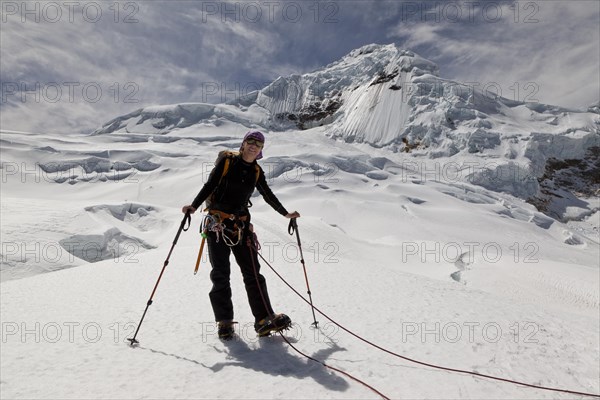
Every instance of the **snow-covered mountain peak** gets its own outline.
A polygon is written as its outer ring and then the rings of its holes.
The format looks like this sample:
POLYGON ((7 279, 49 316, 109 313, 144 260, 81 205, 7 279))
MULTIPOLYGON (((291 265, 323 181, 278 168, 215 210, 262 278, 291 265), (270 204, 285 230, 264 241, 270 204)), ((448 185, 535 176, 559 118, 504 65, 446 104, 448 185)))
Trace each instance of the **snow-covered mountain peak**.
MULTIPOLYGON (((439 73, 438 65, 414 53, 391 44, 386 45, 370 44, 354 50, 335 62, 309 73, 281 76, 261 90, 252 92, 227 103, 218 105, 197 103, 189 103, 139 109, 130 113, 111 120, 92 133, 101 134, 116 132, 159 133, 168 133, 174 129, 183 128, 196 124, 213 123, 218 120, 233 120, 249 126, 256 125, 273 130, 285 130, 291 128, 307 129, 316 126, 330 124, 346 113, 338 111, 352 92, 358 89, 386 84, 392 91, 401 91, 397 93, 405 100, 413 94, 411 89, 402 91, 402 82, 411 81, 416 77, 437 77, 439 73)), ((376 138, 365 137, 360 140, 376 145, 387 144, 376 138)))
MULTIPOLYGON (((268 128, 279 130, 291 127, 303 129, 331 124, 342 119, 351 112, 361 117, 373 111, 373 104, 388 99, 380 98, 382 94, 398 98, 404 102, 414 95, 412 89, 414 79, 418 77, 434 79, 439 75, 439 69, 436 64, 417 55, 410 51, 398 48, 394 45, 382 45, 370 44, 354 50, 339 60, 310 73, 279 78, 270 85, 256 94, 255 102, 267 110, 272 117, 268 122, 268 128), (376 94, 377 99, 371 104, 354 104, 367 92, 383 92, 382 88, 390 89, 390 92, 376 94)), ((353 126, 346 126, 341 128, 343 138, 379 145, 387 145, 397 137, 397 129, 392 130, 391 137, 380 131, 382 127, 372 127, 368 131, 376 130, 372 135, 357 135, 353 126)), ((391 123, 404 123, 400 120, 392 120, 391 123)))
MULTIPOLYGON (((556 217, 566 218, 568 213, 564 205, 556 206, 553 200, 564 198, 544 177, 555 175, 556 160, 587 160, 586 173, 575 171, 584 178, 575 190, 579 193, 595 193, 598 185, 587 178, 596 168, 595 148, 600 146, 600 121, 597 104, 585 110, 574 110, 533 102, 524 102, 500 96, 485 89, 485 84, 463 83, 440 77, 438 65, 412 52, 393 45, 370 44, 351 51, 340 59, 312 72, 279 77, 266 87, 224 104, 191 103, 145 108, 112 120, 93 133, 98 134, 117 132, 157 134, 174 134, 181 129, 199 136, 214 127, 232 124, 274 132, 305 130, 318 127, 328 136, 350 143, 366 144, 395 152, 407 153, 407 158, 461 160, 459 164, 478 165, 463 177, 469 182, 497 191, 503 191, 530 201, 556 217)), ((576 208, 581 212, 590 213, 588 206, 576 208)))
POLYGON ((381 66, 384 72, 392 73, 395 70, 403 70, 407 72, 413 69, 419 69, 421 74, 427 73, 437 76, 439 75, 439 67, 434 63, 421 57, 410 50, 400 48, 393 44, 384 45, 374 44, 370 44, 353 50, 341 59, 330 64, 318 71, 344 72, 344 69, 351 67, 356 67, 356 70, 367 80, 371 79, 376 74, 382 72, 381 66))

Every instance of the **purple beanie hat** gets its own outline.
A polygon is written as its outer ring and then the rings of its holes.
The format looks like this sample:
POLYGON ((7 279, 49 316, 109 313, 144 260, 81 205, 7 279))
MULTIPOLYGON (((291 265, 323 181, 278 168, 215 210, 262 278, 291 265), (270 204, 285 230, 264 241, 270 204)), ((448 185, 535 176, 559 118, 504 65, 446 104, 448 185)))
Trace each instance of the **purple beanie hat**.
MULTIPOLYGON (((244 142, 248 139, 250 138, 255 139, 264 143, 265 143, 265 138, 263 134, 259 131, 250 131, 245 134, 243 141, 244 142)), ((262 150, 261 150, 256 159, 258 160, 259 159, 263 158, 262 150)), ((240 150, 241 152, 241 148, 240 146, 240 150)))

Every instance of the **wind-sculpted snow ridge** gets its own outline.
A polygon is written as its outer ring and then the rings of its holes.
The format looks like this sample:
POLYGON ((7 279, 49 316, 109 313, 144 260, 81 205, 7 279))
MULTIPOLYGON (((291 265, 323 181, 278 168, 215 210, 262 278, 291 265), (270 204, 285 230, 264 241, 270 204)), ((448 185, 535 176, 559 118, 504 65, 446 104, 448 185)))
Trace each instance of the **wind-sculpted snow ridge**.
POLYGON ((475 186, 470 186, 450 183, 439 189, 440 192, 469 203, 478 204, 501 204, 502 208, 494 212, 500 216, 535 224, 537 226, 543 229, 548 229, 554 224, 555 220, 539 212, 526 209, 514 203, 499 195, 484 189, 480 189, 475 186))
MULTIPOLYGON (((129 135, 126 140, 121 136, 115 136, 115 140, 110 139, 110 143, 99 141, 104 150, 93 150, 87 145, 76 143, 53 143, 53 146, 32 146, 26 142, 12 142, 3 148, 4 167, 15 172, 22 169, 34 170, 39 168, 35 180, 47 182, 75 184, 86 182, 137 181, 141 175, 154 171, 162 167, 164 163, 177 158, 184 158, 189 155, 184 152, 168 151, 152 148, 147 150, 139 148, 133 149, 129 145, 133 143, 167 143, 167 141, 154 140, 155 136, 146 136, 142 142, 134 140, 140 135, 129 135), (21 163, 24 158, 28 161, 26 165, 21 163), (27 151, 27 155, 23 158, 22 151, 27 151)), ((176 142, 182 138, 174 138, 176 142)), ((13 135, 17 140, 23 140, 13 135)))
POLYGON ((228 122, 236 122, 250 126, 254 123, 260 123, 263 119, 261 110, 257 110, 256 106, 248 108, 222 104, 217 105, 201 103, 186 103, 163 106, 153 106, 139 109, 128 114, 115 118, 94 131, 91 135, 98 135, 116 132, 125 133, 158 134, 166 134, 175 129, 181 129, 200 124, 216 127, 228 122))
MULTIPOLYGON (((124 250, 116 254, 127 255, 129 250, 133 248, 138 252, 153 248, 161 243, 160 238, 164 230, 170 227, 171 223, 164 218, 161 208, 152 205, 132 202, 124 203, 100 204, 84 207, 85 213, 94 220, 96 225, 108 230, 103 233, 104 238, 91 239, 99 243, 103 249, 111 244, 119 250, 122 246, 124 250)), ((95 227, 92 231, 98 231, 95 227)))
POLYGON ((140 231, 146 232, 156 229, 160 230, 163 226, 162 223, 163 221, 156 216, 158 210, 154 207, 150 205, 146 205, 135 203, 125 203, 123 204, 104 204, 85 207, 85 210, 93 214, 99 218, 112 224, 116 223, 115 219, 135 228, 140 231))
POLYGON ((391 175, 406 173, 402 166, 385 157, 375 157, 362 153, 355 154, 350 157, 342 153, 326 155, 305 153, 298 156, 279 156, 267 157, 261 161, 261 165, 268 179, 273 180, 281 177, 286 180, 295 180, 305 174, 313 174, 315 181, 322 181, 335 180, 335 175, 341 171, 375 180, 386 180, 391 175))
POLYGON ((155 247, 138 238, 133 237, 125 234, 116 228, 111 228, 102 234, 88 235, 76 234, 60 240, 59 243, 67 252, 78 258, 88 262, 93 263, 109 259, 114 259, 121 258, 126 262, 141 251, 155 248, 155 247))
MULTIPOLYGON (((62 193, 70 191, 71 195, 53 198, 55 196, 41 195, 47 187, 48 193, 56 193, 55 184, 44 185, 33 181, 36 196, 21 198, 16 201, 12 198, 3 197, 2 212, 2 239, 0 281, 14 280, 112 259, 116 263, 130 264, 139 262, 139 255, 162 244, 162 234, 173 224, 162 214, 162 208, 152 205, 132 202, 104 204, 95 204, 82 207, 79 202, 71 200, 77 198, 77 188, 70 186, 61 189, 62 193)), ((89 182, 87 190, 97 188, 99 193, 106 192, 101 187, 106 185, 89 182)), ((125 183, 114 183, 117 189, 125 183)), ((99 194, 90 196, 97 199, 99 194)), ((14 189, 15 185, 8 185, 14 189)))
POLYGON ((77 159, 66 160, 58 162, 52 161, 38 164, 41 170, 49 176, 54 176, 53 180, 57 183, 64 183, 75 184, 79 182, 88 182, 94 180, 107 181, 112 180, 117 181, 125 179, 131 176, 136 172, 147 172, 152 171, 160 167, 160 165, 149 160, 153 156, 149 154, 138 154, 137 159, 129 162, 125 161, 113 161, 108 158, 95 156, 77 159))

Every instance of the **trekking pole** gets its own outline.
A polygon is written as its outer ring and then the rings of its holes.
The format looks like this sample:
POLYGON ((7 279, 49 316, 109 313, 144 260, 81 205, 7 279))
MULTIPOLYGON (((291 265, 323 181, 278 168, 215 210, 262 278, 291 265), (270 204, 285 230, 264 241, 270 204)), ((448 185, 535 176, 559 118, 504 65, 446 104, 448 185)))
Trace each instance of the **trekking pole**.
POLYGON ((165 261, 162 269, 147 304, 137 328, 133 337, 127 339, 132 347, 139 343, 136 339, 138 333, 142 323, 150 305, 152 304, 154 295, 165 269, 169 262, 169 259, 174 248, 182 231, 186 231, 189 229, 191 222, 191 218, 189 210, 185 215, 180 225, 167 257, 165 261), (187 222, 187 228, 184 228, 187 222))
POLYGON ((298 226, 295 218, 291 218, 288 228, 288 233, 291 235, 296 234, 297 242, 299 249, 302 264, 306 283, 307 287, 307 291, 309 298, 310 303, 314 322, 311 325, 318 329, 318 323, 315 316, 314 306, 313 305, 311 291, 309 285, 303 254, 299 235, 298 226))

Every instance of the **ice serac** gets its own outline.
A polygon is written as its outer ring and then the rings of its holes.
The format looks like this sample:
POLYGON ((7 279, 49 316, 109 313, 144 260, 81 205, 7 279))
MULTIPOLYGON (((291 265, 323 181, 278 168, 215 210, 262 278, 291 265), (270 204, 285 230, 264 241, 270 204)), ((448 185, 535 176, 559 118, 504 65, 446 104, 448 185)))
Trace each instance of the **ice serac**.
MULTIPOLYGON (((496 86, 477 82, 463 83, 441 78, 436 64, 410 51, 391 45, 376 45, 372 44, 354 50, 336 62, 309 73, 278 78, 271 84, 246 99, 263 108, 269 117, 265 127, 272 130, 285 130, 290 128, 309 129, 316 126, 326 126, 326 133, 349 142, 366 143, 376 147, 386 147, 394 151, 413 152, 431 158, 450 156, 460 153, 489 155, 519 162, 534 159, 532 167, 538 174, 544 167, 545 159, 535 152, 536 142, 544 135, 565 136, 555 142, 561 149, 569 140, 582 141, 591 146, 595 145, 600 120, 595 104, 585 110, 574 110, 499 96, 496 86)), ((588 147, 583 146, 575 157, 582 157, 588 147)), ((571 142, 567 147, 579 147, 571 142)))
MULTIPOLYGON (((492 190, 506 192, 530 201, 555 217, 565 218, 564 194, 552 188, 551 176, 562 160, 568 165, 576 164, 575 160, 586 160, 586 172, 573 168, 567 173, 578 177, 577 193, 597 197, 600 186, 592 177, 599 167, 597 157, 600 141, 600 120, 597 103, 584 110, 573 110, 532 101, 526 102, 502 97, 494 84, 463 83, 441 78, 436 64, 410 51, 391 45, 367 45, 351 52, 340 60, 310 73, 279 78, 257 94, 255 102, 270 115, 268 129, 283 130, 291 128, 308 129, 317 126, 325 126, 325 133, 348 142, 363 143, 427 159, 460 157, 460 161, 476 166, 468 176, 468 181, 492 190)), ((589 213, 591 209, 585 205, 575 213, 589 213)), ((599 206, 594 199, 590 204, 592 209, 599 206)), ((510 94, 510 88, 505 88, 505 95, 510 94)))
POLYGON ((285 129, 291 125, 303 129, 321 125, 331 125, 333 135, 349 141, 363 142, 378 146, 400 143, 404 128, 419 105, 419 101, 410 101, 419 78, 425 83, 429 77, 437 78, 439 70, 437 65, 409 51, 400 49, 393 45, 367 45, 351 52, 339 60, 323 68, 307 74, 279 78, 270 85, 259 92, 256 103, 268 110, 272 116, 272 126, 276 129, 285 129))

